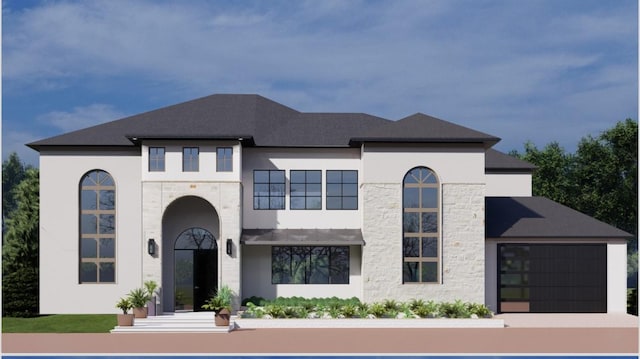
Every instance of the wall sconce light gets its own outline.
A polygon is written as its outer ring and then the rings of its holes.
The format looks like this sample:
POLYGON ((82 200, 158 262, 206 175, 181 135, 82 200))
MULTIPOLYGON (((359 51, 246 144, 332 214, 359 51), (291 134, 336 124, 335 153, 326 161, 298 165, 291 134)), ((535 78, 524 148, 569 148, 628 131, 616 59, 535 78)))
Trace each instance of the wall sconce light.
POLYGON ((156 252, 156 243, 154 239, 152 238, 148 240, 148 254, 152 256, 154 256, 156 252))
POLYGON ((226 254, 230 256, 232 256, 232 251, 233 243, 232 239, 227 239, 226 244, 226 254))

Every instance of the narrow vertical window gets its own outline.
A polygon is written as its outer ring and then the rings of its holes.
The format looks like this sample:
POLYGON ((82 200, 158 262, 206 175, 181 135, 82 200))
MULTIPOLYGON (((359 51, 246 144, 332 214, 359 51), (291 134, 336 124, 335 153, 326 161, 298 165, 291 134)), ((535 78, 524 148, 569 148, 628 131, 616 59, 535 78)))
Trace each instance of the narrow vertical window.
POLYGON ((156 171, 161 171, 159 172, 165 171, 165 147, 149 147, 149 172, 156 171))
POLYGON ((183 147, 183 172, 195 172, 199 171, 199 147, 183 147))
POLYGON ((233 171, 233 147, 217 147, 216 170, 219 172, 228 172, 233 171))
POLYGON ((358 172, 354 170, 327 170, 326 175, 326 208, 330 210, 354 210, 358 209, 358 172))
POLYGON ((439 265, 440 241, 439 218, 439 182, 434 172, 424 167, 417 167, 408 172, 405 176, 403 182, 403 283, 417 282, 436 283, 440 281, 439 265))
POLYGON ((320 170, 290 170, 290 209, 294 210, 295 209, 321 209, 322 182, 320 170))
POLYGON ((285 170, 254 170, 254 209, 285 209, 285 170))
POLYGON ((80 230, 79 257, 79 283, 115 283, 116 249, 116 227, 115 184, 112 178, 106 171, 94 170, 84 175, 80 183, 80 213, 79 224, 80 230))

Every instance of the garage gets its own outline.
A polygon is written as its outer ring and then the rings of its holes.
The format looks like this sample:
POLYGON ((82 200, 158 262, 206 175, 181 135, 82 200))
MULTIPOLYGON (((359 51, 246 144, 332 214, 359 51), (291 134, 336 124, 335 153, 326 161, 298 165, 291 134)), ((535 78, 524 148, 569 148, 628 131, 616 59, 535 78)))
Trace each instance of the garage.
POLYGON ((499 273, 498 284, 499 312, 532 312, 539 313, 562 312, 566 313, 575 312, 607 312, 607 244, 541 244, 519 243, 513 244, 503 243, 498 245, 499 273))
POLYGON ((630 234, 558 203, 542 197, 486 197, 485 239, 485 302, 490 309, 499 313, 626 313, 627 291, 627 240, 630 234))

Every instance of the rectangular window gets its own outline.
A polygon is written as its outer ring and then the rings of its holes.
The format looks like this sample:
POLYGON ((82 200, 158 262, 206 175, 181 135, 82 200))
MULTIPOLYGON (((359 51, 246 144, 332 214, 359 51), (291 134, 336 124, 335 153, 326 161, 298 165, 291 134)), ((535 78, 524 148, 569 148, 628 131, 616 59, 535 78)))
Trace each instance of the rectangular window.
POLYGON ((354 170, 327 170, 326 187, 326 208, 330 210, 358 210, 358 172, 354 170))
POLYGON ((277 209, 285 209, 285 170, 254 170, 254 209, 262 210, 277 209))
POLYGON ((161 171, 159 172, 165 171, 165 147, 149 147, 149 172, 157 171, 161 171))
POLYGON ((349 246, 272 246, 272 284, 349 284, 349 246))
POLYGON ((183 147, 183 172, 195 172, 199 171, 199 147, 183 147))
POLYGON ((219 172, 229 172, 233 171, 233 147, 217 147, 216 170, 219 172))
POLYGON ((322 193, 321 189, 322 185, 321 172, 320 170, 290 170, 290 209, 308 209, 321 209, 321 197, 322 193))

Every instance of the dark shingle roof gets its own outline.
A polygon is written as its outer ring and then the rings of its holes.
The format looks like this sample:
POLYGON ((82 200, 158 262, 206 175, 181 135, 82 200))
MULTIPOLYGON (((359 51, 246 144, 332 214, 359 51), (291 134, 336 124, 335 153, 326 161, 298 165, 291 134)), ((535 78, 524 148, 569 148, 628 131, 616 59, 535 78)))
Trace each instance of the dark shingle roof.
POLYGON ((486 238, 539 238, 543 239, 554 238, 629 238, 633 235, 544 197, 486 197, 485 232, 486 238))
POLYGON ((397 121, 373 128, 368 131, 361 136, 354 136, 352 142, 415 142, 422 143, 427 142, 484 143, 489 144, 489 147, 501 140, 494 136, 467 128, 462 126, 420 113, 418 113, 397 121))
POLYGON ((536 168, 536 166, 530 163, 498 151, 493 149, 489 149, 486 151, 485 162, 485 168, 487 173, 519 172, 526 173, 532 173, 536 168))
POLYGON ((401 142, 449 142, 482 143, 490 147, 500 139, 495 137, 422 114, 417 114, 398 121, 393 121, 361 113, 302 113, 258 95, 247 95, 219 94, 193 100, 42 140, 27 144, 36 150, 50 146, 136 146, 135 141, 142 139, 234 139, 242 138, 245 144, 260 146, 295 147, 344 147, 370 141, 401 142))

